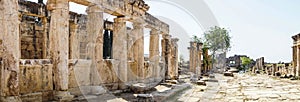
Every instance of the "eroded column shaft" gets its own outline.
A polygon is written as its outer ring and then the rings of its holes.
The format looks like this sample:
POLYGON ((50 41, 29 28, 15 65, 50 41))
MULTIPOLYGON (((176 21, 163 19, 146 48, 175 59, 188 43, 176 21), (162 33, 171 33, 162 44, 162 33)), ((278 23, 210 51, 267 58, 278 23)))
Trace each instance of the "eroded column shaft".
POLYGON ((144 79, 145 77, 144 68, 145 70, 144 65, 144 38, 143 23, 144 22, 136 20, 138 21, 133 22, 133 29, 132 31, 134 38, 133 50, 134 50, 133 56, 136 63, 138 75, 139 79, 144 79))
POLYGON ((48 3, 48 8, 51 12, 50 32, 50 41, 51 57, 53 62, 54 72, 54 79, 55 89, 58 91, 67 91, 68 89, 68 74, 69 76, 68 67, 69 45, 69 4, 68 0, 50 0, 48 3))
POLYGON ((87 33, 89 37, 90 42, 88 43, 90 52, 89 53, 92 61, 91 70, 91 84, 95 86, 99 85, 101 84, 100 73, 101 68, 102 70, 103 64, 103 23, 104 25, 103 18, 103 11, 100 6, 96 5, 92 5, 94 6, 89 6, 87 10, 88 16, 87 29, 87 33))
POLYGON ((157 70, 159 70, 159 57, 160 59, 159 54, 159 32, 157 30, 153 29, 152 29, 150 33, 150 46, 149 50, 150 54, 149 57, 151 65, 152 63, 153 69, 152 74, 151 76, 156 78, 157 80, 159 77, 159 73, 161 73, 157 70))
MULTIPOLYGON (((127 32, 126 26, 126 22, 124 17, 119 17, 114 19, 114 25, 113 32, 114 30, 113 41, 113 54, 115 61, 115 65, 116 63, 114 70, 116 71, 119 78, 120 83, 124 83, 127 82, 127 35, 126 30, 127 32)), ((120 87, 122 87, 121 85, 120 87)))
POLYGON ((69 59, 79 59, 79 50, 80 52, 79 46, 79 42, 77 30, 78 30, 78 25, 76 24, 76 20, 75 23, 71 23, 70 26, 70 46, 69 44, 70 50, 69 48, 70 52, 69 59))
POLYGON ((292 65, 293 63, 292 69, 292 73, 295 77, 296 73, 297 61, 297 47, 295 46, 291 47, 293 48, 293 61, 292 65))
POLYGON ((296 71, 296 75, 294 76, 300 76, 300 46, 298 44, 297 47, 297 56, 296 54, 297 58, 297 62, 296 71))
MULTIPOLYGON (((0 86, 1 91, 0 95, 3 96, 18 96, 20 91, 19 90, 19 66, 20 52, 20 48, 19 29, 19 25, 20 23, 18 13, 18 0, 0 0, 0 27, 1 41, 2 47, 1 51, 3 51, 2 54, 3 62, 0 71, 0 77, 1 81, 0 86)), ((2 101, 1 98, 0 101, 2 101)))

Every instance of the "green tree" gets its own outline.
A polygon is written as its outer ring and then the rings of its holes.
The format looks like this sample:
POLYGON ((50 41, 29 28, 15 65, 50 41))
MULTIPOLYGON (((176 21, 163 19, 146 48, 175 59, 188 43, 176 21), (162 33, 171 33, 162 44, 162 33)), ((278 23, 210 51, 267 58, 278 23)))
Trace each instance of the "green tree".
POLYGON ((191 38, 193 42, 200 43, 202 42, 200 37, 198 37, 195 35, 194 34, 192 38, 191 38))
POLYGON ((206 45, 212 53, 212 69, 213 67, 214 61, 216 53, 217 52, 225 53, 225 52, 229 51, 229 50, 231 47, 231 37, 229 35, 229 31, 224 28, 221 28, 217 26, 213 27, 211 27, 210 30, 204 33, 204 45, 206 45))
POLYGON ((250 63, 251 65, 252 60, 248 57, 242 57, 240 58, 242 62, 242 70, 244 70, 244 71, 249 68, 250 63))

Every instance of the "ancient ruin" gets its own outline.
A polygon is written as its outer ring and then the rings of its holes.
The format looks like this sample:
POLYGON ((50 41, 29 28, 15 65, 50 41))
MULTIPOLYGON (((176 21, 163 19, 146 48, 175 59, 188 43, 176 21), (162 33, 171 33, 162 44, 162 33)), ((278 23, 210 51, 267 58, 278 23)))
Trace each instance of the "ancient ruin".
POLYGON ((263 71, 265 66, 264 64, 265 62, 264 61, 264 57, 263 57, 256 59, 256 61, 255 66, 253 66, 252 73, 259 73, 259 71, 263 71))
MULTIPOLYGON (((150 3, 142 0, 39 0, 35 2, 24 0, 0 0, 0 81, 0 102, 38 102, 42 101, 61 102, 84 102, 88 101, 97 102, 107 101, 120 102, 174 102, 178 101, 191 102, 205 101, 227 102, 236 101, 240 102, 249 101, 275 102, 279 101, 298 102, 300 98, 300 33, 292 36, 293 43, 292 50, 292 61, 278 57, 281 61, 267 62, 270 56, 261 57, 254 60, 246 55, 235 55, 225 59, 232 45, 230 30, 212 24, 199 24, 201 27, 193 27, 192 30, 207 30, 208 26, 214 26, 211 30, 205 31, 203 39, 197 37, 203 34, 196 33, 192 42, 187 42, 189 53, 189 57, 184 54, 179 58, 184 51, 180 52, 181 39, 177 39, 188 32, 180 33, 181 36, 173 35, 173 27, 171 21, 157 18, 150 14, 150 3), (87 7, 85 13, 81 14, 71 10, 72 3, 87 7)), ((215 21, 204 19, 192 23, 211 22, 215 21)), ((208 13, 202 10, 198 13, 208 13)), ((223 22, 219 24, 231 25, 223 22)), ((197 4, 197 6, 206 6, 197 4)))
POLYGON ((292 71, 294 76, 300 76, 300 65, 299 67, 300 63, 300 58, 299 60, 300 56, 299 43, 300 43, 299 40, 300 42, 299 38, 300 34, 298 34, 293 36, 292 37, 293 41, 292 52, 293 50, 293 54, 292 58, 293 56, 293 62, 292 60, 293 66, 293 71, 292 71))
POLYGON ((189 62, 190 60, 189 65, 190 71, 194 73, 194 75, 195 73, 197 77, 200 77, 202 73, 202 72, 204 69, 202 67, 202 47, 203 43, 194 42, 190 42, 190 47, 188 48, 190 51, 190 58, 189 62))
POLYGON ((146 84, 145 88, 154 86, 164 79, 178 79, 178 49, 177 44, 178 39, 171 38, 169 34, 169 25, 156 18, 147 12, 149 6, 142 0, 122 0, 118 1, 106 0, 48 0, 46 5, 41 0, 37 3, 23 0, 5 0, 0 2, 0 31, 2 31, 1 46, 1 68, 0 72, 1 86, 1 101, 29 101, 38 100, 42 101, 55 100, 69 100, 75 96, 86 94, 101 94, 104 85, 107 90, 121 90, 128 89, 138 83, 146 84), (144 28, 151 28, 150 41, 150 56, 149 61, 144 61, 144 28), (87 6, 87 15, 74 13, 69 11, 69 2, 73 2, 82 5, 87 6), (107 13, 116 17, 112 23, 103 19, 103 13, 107 13), (163 51, 159 51, 159 40, 161 36, 163 37, 162 46, 163 51), (133 28, 128 28, 125 22, 133 22, 133 28), (161 59, 160 52, 163 54, 161 59))

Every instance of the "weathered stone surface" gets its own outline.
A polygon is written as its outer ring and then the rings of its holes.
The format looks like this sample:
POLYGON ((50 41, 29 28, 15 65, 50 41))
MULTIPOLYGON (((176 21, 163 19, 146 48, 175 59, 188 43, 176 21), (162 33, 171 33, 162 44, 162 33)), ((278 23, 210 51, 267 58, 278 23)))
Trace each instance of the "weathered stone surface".
POLYGON ((116 65, 119 65, 114 63, 117 63, 113 60, 105 60, 104 63, 103 69, 101 70, 100 71, 101 74, 99 74, 100 80, 101 78, 101 83, 105 84, 114 83, 118 83, 119 81, 118 77, 120 77, 116 74, 118 74, 118 70, 117 69, 115 69, 119 67, 116 65))
POLYGON ((138 71, 137 70, 138 79, 144 79, 145 77, 145 72, 143 71, 144 69, 144 40, 143 25, 144 21, 140 18, 136 19, 133 23, 133 28, 131 32, 134 37, 134 42, 132 47, 134 52, 136 53, 133 53, 134 61, 136 62, 137 66, 138 67, 136 67, 138 71))
POLYGON ((88 17, 87 28, 87 34, 89 35, 88 40, 89 38, 89 42, 88 45, 90 45, 88 48, 89 55, 92 61, 91 66, 91 81, 92 85, 100 85, 101 83, 101 79, 99 78, 100 72, 103 67, 103 27, 104 22, 103 21, 103 11, 101 7, 102 6, 92 5, 87 8, 88 17))
POLYGON ((198 76, 201 76, 202 73, 201 73, 203 69, 202 68, 202 63, 201 59, 202 53, 202 45, 204 44, 195 42, 190 42, 190 48, 189 46, 190 54, 190 62, 189 67, 190 65, 190 71, 194 73, 198 76))
POLYGON ((90 74, 91 70, 90 72, 91 62, 93 61, 89 60, 69 60, 69 83, 68 87, 71 88, 75 88, 81 86, 86 86, 91 85, 90 76, 91 78, 90 74))
MULTIPOLYGON (((28 2, 24 0, 12 1, 0 1, 0 5, 6 5, 12 7, 0 9, 2 15, 0 20, 3 24, 1 27, 3 32, 2 39, 0 39, 1 44, 1 57, 3 58, 4 66, 1 70, 0 79, 2 79, 0 84, 1 96, 18 96, 20 92, 25 101, 41 100, 46 101, 53 99, 60 101, 68 100, 73 97, 68 91, 72 89, 77 89, 83 87, 90 87, 89 91, 83 93, 94 92, 99 94, 98 86, 102 84, 106 86, 111 86, 111 89, 124 89, 129 78, 127 67, 128 60, 126 54, 127 49, 126 42, 127 35, 126 30, 126 21, 134 21, 136 25, 136 37, 138 48, 138 56, 135 63, 129 66, 137 66, 135 72, 140 78, 132 78, 136 81, 145 82, 148 90, 157 84, 153 77, 157 77, 160 82, 164 78, 166 70, 162 66, 162 62, 159 62, 159 40, 159 32, 168 35, 169 30, 169 26, 146 12, 150 7, 142 1, 138 0, 128 1, 113 1, 106 0, 102 1, 70 0, 88 6, 87 15, 77 14, 69 11, 69 0, 48 0, 46 5, 41 3, 28 2), (103 53, 103 39, 102 34, 103 28, 103 12, 109 13, 118 17, 112 25, 114 25, 112 29, 114 33, 114 56, 117 56, 112 60, 108 60, 104 63, 102 55, 103 53), (154 64, 149 62, 144 63, 144 42, 143 31, 144 25, 152 29, 155 34, 152 39, 157 40, 153 45, 152 56, 158 56, 153 59, 154 64), (21 30, 19 35, 18 10, 20 11, 20 19, 22 23, 20 26, 21 30), (20 51, 23 59, 33 59, 31 60, 20 60, 20 51), (18 1, 23 3, 19 3, 20 9, 14 9, 18 6, 18 1), (136 22, 136 18, 140 18, 141 21, 136 22), (22 87, 17 85, 22 83, 22 87), (21 44, 15 43, 21 41, 21 44), (36 60, 38 59, 46 59, 44 60, 36 60)), ((166 48, 166 52, 171 53, 167 55, 168 67, 173 76, 177 76, 177 49, 170 49, 166 48)), ((166 47, 173 47, 170 38, 166 47)), ((14 98, 0 97, 3 99, 9 100, 14 98)))
POLYGON ((53 90, 53 72, 52 74, 53 65, 20 65, 20 78, 19 76, 20 92, 21 94, 25 94, 38 92, 47 91, 53 90))
POLYGON ((0 72, 0 77, 1 81, 0 90, 1 90, 0 94, 1 98, 0 101, 20 101, 18 96, 19 94, 19 75, 20 77, 19 71, 20 47, 19 43, 15 43, 20 41, 19 36, 19 25, 20 23, 18 19, 19 19, 18 12, 18 1, 16 0, 12 0, 6 1, 8 0, 2 1, 4 0, 0 1, 0 23, 1 23, 0 27, 1 35, 0 33, 2 43, 2 47, 1 50, 3 51, 1 56, 3 60, 2 60, 0 72), (10 98, 5 96, 12 96, 15 98, 10 98))
MULTIPOLYGON (((114 63, 115 61, 116 66, 113 66, 114 69, 117 73, 119 80, 120 83, 124 83, 127 82, 128 78, 127 77, 127 42, 127 35, 126 30, 127 32, 125 19, 124 17, 114 18, 114 32, 113 39, 114 37, 113 44, 113 56, 115 60, 114 63)), ((122 88, 125 86, 121 84, 120 85, 119 87, 122 88)))
POLYGON ((152 29, 150 33, 150 46, 149 50, 150 54, 149 57, 151 65, 152 63, 153 68, 153 72, 152 76, 156 78, 156 80, 158 79, 160 71, 159 73, 159 62, 160 58, 159 53, 159 32, 157 30, 153 29, 152 29))
POLYGON ((195 83, 198 85, 202 85, 206 86, 206 85, 205 81, 200 80, 195 83))
POLYGON ((69 52, 68 54, 69 48, 69 22, 65 22, 70 20, 69 19, 69 4, 68 0, 50 0, 46 3, 48 4, 48 8, 51 12, 50 32, 50 40, 51 58, 53 62, 53 66, 54 78, 55 89, 59 91, 66 91, 68 88, 68 72, 68 60, 69 52))
POLYGON ((21 96, 22 102, 41 102, 43 99, 43 97, 41 92, 37 93, 32 93, 24 95, 21 96))
POLYGON ((233 77, 234 76, 232 72, 224 72, 224 76, 229 76, 233 77))
MULTIPOLYGON (((168 70, 170 73, 170 78, 174 80, 174 79, 178 79, 179 76, 178 71, 178 57, 179 59, 178 52, 178 46, 177 42, 180 40, 176 38, 172 38, 174 39, 171 39, 171 45, 170 43, 171 53, 170 51, 171 55, 171 63, 170 61, 171 66, 170 70, 168 70)), ((198 62, 201 66, 201 62, 202 61, 198 62)))

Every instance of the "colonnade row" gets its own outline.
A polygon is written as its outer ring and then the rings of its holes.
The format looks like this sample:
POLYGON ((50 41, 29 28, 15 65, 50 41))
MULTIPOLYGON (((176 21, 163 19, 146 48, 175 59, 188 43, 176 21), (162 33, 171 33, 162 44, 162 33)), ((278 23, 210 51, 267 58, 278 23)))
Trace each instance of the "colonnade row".
MULTIPOLYGON (((87 55, 91 61, 90 69, 90 86, 100 86, 103 84, 101 78, 98 77, 106 72, 102 70, 104 66, 108 66, 103 58, 104 41, 103 37, 104 24, 103 15, 105 12, 118 17, 114 19, 112 31, 113 31, 112 50, 111 50, 113 58, 111 69, 113 69, 118 78, 118 85, 119 89, 124 89, 129 82, 136 80, 140 82, 147 82, 150 77, 155 81, 161 81, 165 76, 160 74, 163 69, 167 78, 172 79, 176 79, 178 76, 178 50, 177 43, 178 39, 172 39, 168 32, 168 25, 160 21, 146 12, 150 8, 141 0, 125 0, 112 3, 115 5, 120 4, 124 5, 123 8, 117 8, 115 12, 110 12, 114 9, 108 7, 109 2, 103 3, 99 1, 95 2, 81 2, 87 6, 87 12, 86 33, 89 40, 88 52, 87 55), (149 70, 146 70, 144 58, 144 27, 150 28, 150 49, 149 62, 151 66, 151 74, 149 74, 149 70), (133 23, 133 29, 128 30, 126 26, 126 21, 129 21, 133 23), (162 43, 161 59, 159 49, 160 35, 162 35, 162 43), (136 74, 134 78, 133 76, 128 74, 136 74), (133 11, 127 11, 127 9, 132 9, 133 11), (135 79, 137 75, 140 79, 135 79)), ((77 63, 75 60, 81 55, 78 53, 79 47, 74 47, 79 45, 78 40, 69 32, 76 32, 76 24, 70 24, 69 1, 71 0, 48 0, 46 7, 50 12, 51 18, 49 23, 45 19, 43 23, 50 24, 49 28, 45 25, 45 29, 49 29, 45 34, 48 36, 49 48, 45 47, 44 58, 49 58, 53 67, 53 81, 54 95, 63 98, 68 94, 70 78, 70 66, 77 63)), ((20 40, 20 17, 18 0, 2 0, 0 3, 0 32, 1 30, 2 65, 0 77, 1 79, 1 100, 13 99, 18 100, 16 97, 20 96, 19 79, 21 77, 20 70, 21 49, 20 40)), ((44 42, 45 46, 47 41, 44 42)))

